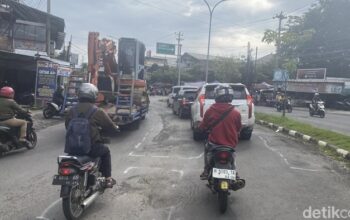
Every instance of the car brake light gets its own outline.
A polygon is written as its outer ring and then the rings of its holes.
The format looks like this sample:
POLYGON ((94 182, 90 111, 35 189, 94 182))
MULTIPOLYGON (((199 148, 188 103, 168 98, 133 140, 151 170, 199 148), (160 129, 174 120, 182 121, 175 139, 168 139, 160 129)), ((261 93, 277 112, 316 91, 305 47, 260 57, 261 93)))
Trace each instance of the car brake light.
POLYGON ((203 117, 204 111, 205 96, 203 93, 199 98, 200 108, 200 116, 203 117))
POLYGON ((248 95, 247 97, 248 109, 248 118, 250 119, 252 116, 253 100, 252 96, 248 95))

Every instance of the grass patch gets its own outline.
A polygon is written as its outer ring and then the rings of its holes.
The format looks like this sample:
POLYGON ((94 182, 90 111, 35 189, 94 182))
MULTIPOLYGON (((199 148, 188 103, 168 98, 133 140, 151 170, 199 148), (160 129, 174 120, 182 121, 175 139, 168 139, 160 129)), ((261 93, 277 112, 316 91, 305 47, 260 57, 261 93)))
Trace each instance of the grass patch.
POLYGON ((306 135, 308 135, 320 140, 327 142, 330 144, 337 146, 340 148, 350 151, 350 136, 345 135, 335 132, 323 129, 318 128, 305 123, 299 122, 295 120, 291 119, 287 117, 268 115, 270 114, 260 113, 255 113, 256 119, 259 120, 263 120, 290 129, 295 130, 306 135))

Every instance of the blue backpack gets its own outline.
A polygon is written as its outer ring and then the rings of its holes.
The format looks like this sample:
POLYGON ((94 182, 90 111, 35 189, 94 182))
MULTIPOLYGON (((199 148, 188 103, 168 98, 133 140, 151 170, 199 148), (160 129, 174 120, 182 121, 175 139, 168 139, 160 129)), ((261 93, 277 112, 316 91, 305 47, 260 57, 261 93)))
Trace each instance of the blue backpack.
POLYGON ((66 135, 65 148, 64 152, 73 155, 84 155, 88 154, 91 150, 92 146, 91 135, 91 130, 90 119, 93 114, 97 111, 97 107, 93 106, 85 115, 78 115, 77 106, 72 108, 73 113, 73 117, 69 123, 66 135))

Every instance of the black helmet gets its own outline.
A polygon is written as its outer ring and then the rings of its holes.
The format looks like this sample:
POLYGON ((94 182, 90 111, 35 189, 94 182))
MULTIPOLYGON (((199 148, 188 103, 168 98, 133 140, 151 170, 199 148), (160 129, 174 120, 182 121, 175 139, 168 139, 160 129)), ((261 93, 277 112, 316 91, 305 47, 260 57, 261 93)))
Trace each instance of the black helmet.
POLYGON ((78 94, 79 101, 80 100, 86 100, 94 103, 97 98, 98 94, 98 90, 96 86, 90 83, 82 83, 82 84, 79 89, 78 94))
POLYGON ((232 102, 234 92, 232 88, 228 85, 219 85, 214 89, 215 101, 217 102, 224 103, 228 103, 232 102))

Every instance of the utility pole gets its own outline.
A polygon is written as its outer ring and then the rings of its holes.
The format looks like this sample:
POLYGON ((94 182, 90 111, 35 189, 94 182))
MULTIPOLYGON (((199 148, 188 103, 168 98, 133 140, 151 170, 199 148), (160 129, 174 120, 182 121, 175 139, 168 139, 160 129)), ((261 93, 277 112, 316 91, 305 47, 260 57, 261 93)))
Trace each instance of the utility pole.
POLYGON ((250 89, 251 85, 251 78, 252 76, 251 71, 252 73, 251 68, 251 58, 252 58, 251 54, 252 50, 251 47, 250 42, 248 42, 247 51, 247 65, 246 74, 244 82, 249 89, 250 89))
POLYGON ((256 47, 255 61, 254 66, 254 80, 257 74, 257 61, 258 51, 258 47, 256 47))
POLYGON ((47 0, 47 15, 46 32, 46 50, 48 57, 51 57, 51 50, 50 46, 51 48, 50 42, 51 44, 51 0, 47 0))
POLYGON ((66 54, 66 61, 69 62, 70 62, 70 57, 71 49, 72 39, 72 35, 71 35, 69 43, 66 54))
POLYGON ((177 44, 178 51, 177 58, 178 75, 178 84, 180 87, 181 83, 181 46, 182 48, 181 41, 185 40, 181 37, 183 37, 183 33, 179 32, 174 34, 178 35, 176 39, 178 43, 177 44))
MULTIPOLYGON (((273 17, 274 19, 278 18, 279 20, 278 34, 277 43, 276 60, 276 65, 277 69, 281 69, 281 48, 281 35, 282 21, 288 17, 284 15, 282 11, 278 14, 273 17)), ((285 117, 286 99, 287 81, 287 77, 285 71, 284 74, 284 91, 283 108, 283 117, 285 117)))

